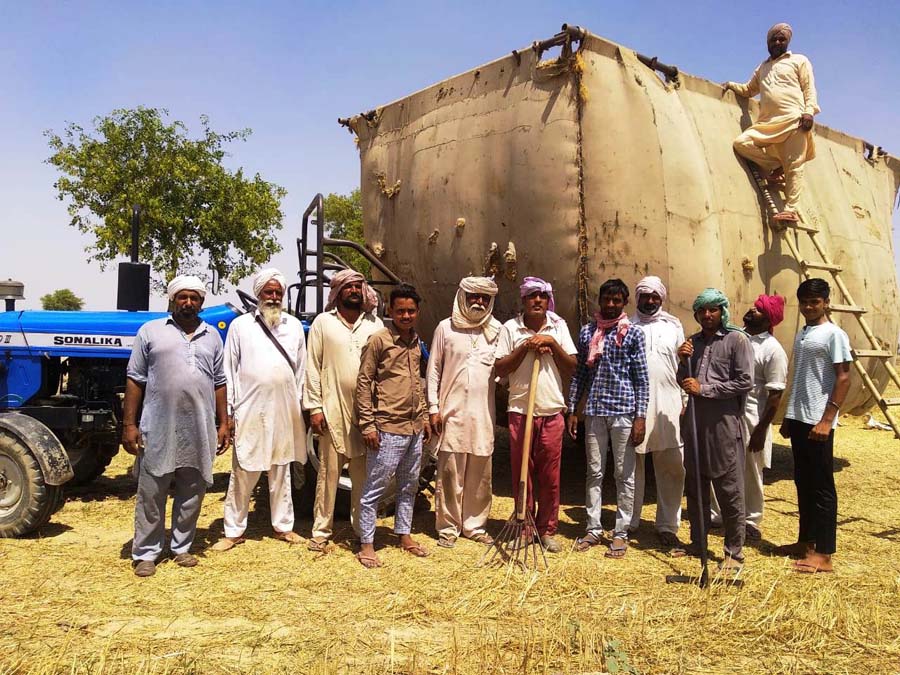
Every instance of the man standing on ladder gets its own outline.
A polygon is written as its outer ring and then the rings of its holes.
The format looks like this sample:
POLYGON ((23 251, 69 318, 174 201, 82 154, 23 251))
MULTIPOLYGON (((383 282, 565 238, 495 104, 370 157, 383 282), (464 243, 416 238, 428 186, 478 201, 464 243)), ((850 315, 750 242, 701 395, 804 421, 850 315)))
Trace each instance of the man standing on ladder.
POLYGON ((793 32, 787 23, 779 23, 772 27, 767 33, 767 46, 770 57, 759 65, 747 83, 726 82, 721 86, 746 99, 760 94, 759 119, 733 141, 733 147, 738 154, 759 166, 767 175, 769 184, 784 184, 785 200, 783 210, 774 216, 775 220, 798 221, 797 211, 803 180, 803 165, 816 156, 813 135, 814 115, 820 111, 817 101, 812 65, 805 56, 787 51, 793 32))

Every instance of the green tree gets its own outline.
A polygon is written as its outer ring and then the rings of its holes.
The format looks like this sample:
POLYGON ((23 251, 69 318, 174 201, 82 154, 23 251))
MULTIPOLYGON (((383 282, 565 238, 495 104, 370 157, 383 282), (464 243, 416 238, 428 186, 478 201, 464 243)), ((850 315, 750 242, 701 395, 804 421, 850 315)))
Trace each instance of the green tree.
POLYGON ((44 310, 78 311, 82 309, 84 304, 83 299, 74 294, 74 292, 67 288, 65 289, 58 289, 51 293, 44 295, 40 298, 41 303, 44 310))
POLYGON ((274 236, 284 218, 279 204, 287 192, 257 175, 246 177, 241 169, 231 173, 223 164, 225 143, 245 140, 252 132, 248 129, 221 134, 211 130, 208 117, 201 115, 202 135, 196 139, 188 138, 186 125, 179 121, 167 122, 168 112, 159 108, 120 109, 94 119, 91 133, 70 122, 61 136, 50 130, 45 133, 53 153, 46 161, 62 173, 55 185, 60 200, 69 200, 70 225, 94 236, 94 242, 86 248, 90 260, 97 260, 102 267, 130 250, 131 234, 130 221, 132 204, 143 206, 139 251, 142 261, 149 262, 158 276, 157 288, 178 274, 192 273, 207 278, 209 269, 215 269, 222 280, 235 284, 281 249, 274 236))
MULTIPOLYGON (((355 188, 349 195, 343 195, 332 193, 325 197, 324 204, 327 236, 340 239, 347 239, 365 245, 363 233, 361 195, 359 188, 355 188)), ((366 258, 358 253, 345 248, 325 247, 337 255, 359 272, 369 276, 370 264, 366 258)))

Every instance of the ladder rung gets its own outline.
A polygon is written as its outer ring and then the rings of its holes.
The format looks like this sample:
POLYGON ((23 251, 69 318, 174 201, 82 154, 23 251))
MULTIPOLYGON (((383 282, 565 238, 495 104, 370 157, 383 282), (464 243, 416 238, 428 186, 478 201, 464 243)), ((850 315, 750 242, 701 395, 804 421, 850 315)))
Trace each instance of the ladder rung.
POLYGON ((803 260, 801 260, 800 265, 807 269, 814 269, 835 272, 840 272, 843 270, 842 266, 823 262, 821 263, 803 260))
POLYGON ((880 401, 880 405, 883 407, 900 406, 900 398, 881 398, 880 401))
POLYGON ((854 356, 859 357, 888 358, 890 358, 895 355, 890 351, 884 350, 853 349, 852 351, 854 356))
POLYGON ((863 314, 867 312, 866 308, 855 306, 846 305, 838 304, 831 304, 829 307, 829 311, 842 312, 857 314, 863 314))
POLYGON ((779 221, 778 223, 779 227, 783 226, 788 228, 792 228, 797 230, 806 232, 811 233, 819 233, 820 231, 818 228, 804 224, 805 223, 790 221, 779 221))

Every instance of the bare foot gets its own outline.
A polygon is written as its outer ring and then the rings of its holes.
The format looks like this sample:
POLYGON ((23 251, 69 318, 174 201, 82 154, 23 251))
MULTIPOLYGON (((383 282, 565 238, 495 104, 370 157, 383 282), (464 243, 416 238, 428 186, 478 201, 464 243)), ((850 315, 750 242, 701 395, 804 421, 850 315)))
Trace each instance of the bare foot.
POLYGON ((833 572, 833 567, 830 554, 823 554, 812 551, 807 554, 805 558, 798 560, 794 563, 794 570, 797 572, 811 574, 833 572))
POLYGON ((777 546, 773 550, 773 554, 780 556, 787 556, 796 559, 804 559, 809 553, 814 552, 814 546, 810 543, 797 541, 799 542, 777 546))

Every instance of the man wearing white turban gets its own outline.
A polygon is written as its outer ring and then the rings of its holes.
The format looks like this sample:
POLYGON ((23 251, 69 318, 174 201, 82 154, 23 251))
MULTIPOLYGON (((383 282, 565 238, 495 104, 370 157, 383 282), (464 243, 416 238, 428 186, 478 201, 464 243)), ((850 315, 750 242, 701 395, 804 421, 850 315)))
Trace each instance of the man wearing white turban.
POLYGON ((140 577, 151 576, 164 549, 166 500, 170 488, 174 488, 170 550, 179 566, 194 567, 199 560, 189 552, 196 532, 196 525, 207 486, 211 485, 213 456, 226 450, 228 439, 226 404, 226 379, 223 367, 223 347, 219 333, 199 317, 205 294, 203 282, 196 277, 179 276, 168 285, 168 295, 173 308, 171 316, 147 322, 138 331, 128 365, 123 415, 123 446, 127 452, 137 456, 136 471, 138 481, 135 511, 135 531, 132 547, 135 574, 140 577))
POLYGON ((814 137, 812 133, 815 115, 821 111, 818 105, 812 65, 805 56, 787 51, 792 35, 792 29, 786 22, 773 25, 767 35, 767 48, 771 56, 759 65, 747 83, 725 82, 723 87, 746 99, 760 94, 759 115, 757 121, 734 140, 733 147, 738 154, 751 161, 766 173, 770 184, 784 184, 785 200, 783 210, 775 216, 775 220, 796 221, 798 204, 802 191, 803 165, 815 157, 814 137))
POLYGON ((308 337, 308 360, 303 405, 310 414, 310 424, 318 439, 319 466, 313 511, 312 537, 307 545, 312 551, 325 552, 332 536, 336 497, 343 467, 347 465, 351 484, 350 507, 351 526, 359 536, 358 512, 361 493, 366 480, 366 447, 356 423, 356 389, 362 349, 371 335, 382 328, 383 324, 376 314, 377 297, 361 273, 349 269, 339 271, 331 277, 329 298, 325 311, 313 320, 308 337))
POLYGON ((667 289, 659 277, 647 276, 636 284, 637 310, 630 321, 644 332, 650 385, 644 441, 636 447, 634 507, 630 529, 635 531, 639 525, 645 490, 645 464, 647 455, 651 453, 656 483, 657 504, 655 525, 663 549, 678 555, 683 550, 677 536, 681 518, 681 504, 684 488, 683 442, 680 431, 680 417, 686 398, 677 382, 678 348, 685 340, 682 324, 676 317, 661 308, 667 297, 667 289))
POLYGON ((216 551, 228 551, 244 541, 251 494, 263 471, 267 472, 271 521, 275 538, 291 544, 300 543, 301 537, 293 531, 294 515, 291 486, 291 462, 306 462, 306 431, 301 409, 306 355, 304 332, 300 321, 282 311, 282 302, 286 284, 285 278, 276 268, 267 268, 258 273, 253 282, 253 292, 259 302, 256 311, 239 316, 231 323, 225 345, 225 369, 228 385, 228 410, 234 448, 231 474, 224 507, 224 537, 211 548, 216 551))
POLYGON ((440 322, 434 332, 427 372, 427 393, 432 429, 439 435, 435 509, 439 546, 452 548, 460 535, 481 543, 490 543, 493 539, 484 531, 492 502, 492 461, 495 413, 494 388, 494 356, 502 324, 491 315, 498 287, 492 279, 484 277, 466 277, 460 283, 450 317, 440 322))

